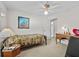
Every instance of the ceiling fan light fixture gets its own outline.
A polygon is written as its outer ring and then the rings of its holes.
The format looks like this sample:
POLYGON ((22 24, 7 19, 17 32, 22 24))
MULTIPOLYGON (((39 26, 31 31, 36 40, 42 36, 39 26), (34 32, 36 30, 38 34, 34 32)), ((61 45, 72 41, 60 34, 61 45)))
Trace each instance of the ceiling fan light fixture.
POLYGON ((48 11, 44 11, 44 14, 47 15, 48 15, 48 11))
POLYGON ((44 13, 46 15, 48 15, 48 9, 50 6, 47 1, 42 7, 43 7, 44 13))
POLYGON ((45 3, 47 4, 43 5, 43 8, 49 8, 49 4, 45 3))

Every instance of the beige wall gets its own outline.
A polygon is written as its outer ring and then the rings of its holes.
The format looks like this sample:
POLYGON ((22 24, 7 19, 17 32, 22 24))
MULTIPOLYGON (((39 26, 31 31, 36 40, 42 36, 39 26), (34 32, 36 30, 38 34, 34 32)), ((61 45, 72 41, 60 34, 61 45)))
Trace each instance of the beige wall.
POLYGON ((10 11, 12 10, 8 11, 8 19, 9 27, 10 27, 14 30, 16 34, 33 34, 38 33, 48 35, 46 36, 50 37, 50 20, 54 19, 52 18, 57 18, 55 26, 56 30, 56 32, 60 33, 58 32, 63 33, 62 27, 65 25, 69 27, 69 30, 72 34, 72 29, 75 28, 79 28, 79 11, 78 13, 79 9, 77 6, 76 8, 72 8, 72 9, 67 11, 63 11, 60 13, 55 14, 47 17, 48 16, 38 16, 30 14, 26 12, 25 14, 25 12, 15 11, 10 11), (18 29, 18 18, 16 17, 21 16, 29 17, 30 19, 30 29, 22 30, 18 29))
MULTIPOLYGON (((0 30, 1 32, 7 25, 7 18, 6 14, 7 10, 5 6, 1 1, 0 3, 0 14, 3 13, 6 15, 4 16, 0 16, 0 30)), ((2 36, 0 31, 0 43, 4 40, 3 36, 2 36)))
POLYGON ((61 28, 65 25, 69 27, 69 31, 73 34, 72 29, 74 28, 78 28, 79 30, 79 14, 78 10, 79 12, 79 7, 74 7, 76 8, 72 8, 71 10, 62 11, 64 12, 54 15, 55 16, 58 18, 57 23, 57 32, 62 32, 62 29, 61 28))
POLYGON ((31 14, 28 13, 28 12, 14 11, 10 10, 9 12, 8 10, 8 24, 11 29, 17 34, 20 35, 33 34, 40 33, 38 34, 43 34, 42 30, 42 26, 43 26, 41 21, 43 20, 38 16, 35 16, 31 14), (18 29, 18 16, 21 16, 30 18, 29 29, 18 29))
MULTIPOLYGON (((71 33, 72 33, 72 29, 75 28, 79 28, 79 14, 78 10, 79 12, 79 7, 74 7, 76 8, 71 8, 73 9, 63 11, 49 16, 44 16, 46 15, 42 16, 39 16, 31 14, 27 12, 18 11, 12 10, 8 10, 7 13, 7 18, 5 16, 2 21, 1 19, 1 24, 2 22, 1 26, 2 24, 1 28, 6 27, 6 19, 7 19, 8 25, 7 26, 8 26, 17 34, 36 34, 36 33, 48 35, 46 36, 50 37, 50 20, 54 19, 52 18, 57 18, 55 28, 56 28, 56 32, 58 32, 62 33, 63 31, 61 28, 65 25, 69 27, 71 33), (18 29, 18 16, 22 16, 30 18, 30 29, 26 29, 24 30, 18 29)), ((4 7, 3 10, 5 10, 4 7)))
POLYGON ((6 12, 7 10, 5 6, 1 1, 0 4, 0 14, 1 12, 5 14, 5 16, 0 16, 0 30, 1 30, 6 27, 7 22, 6 18, 7 20, 6 12))

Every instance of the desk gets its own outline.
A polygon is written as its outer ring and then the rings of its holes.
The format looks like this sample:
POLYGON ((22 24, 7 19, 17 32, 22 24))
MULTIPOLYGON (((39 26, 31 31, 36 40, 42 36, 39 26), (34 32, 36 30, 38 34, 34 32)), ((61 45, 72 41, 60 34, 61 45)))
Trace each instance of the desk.
POLYGON ((64 34, 60 34, 56 33, 56 43, 57 45, 57 40, 59 40, 61 44, 61 40, 66 39, 67 39, 71 36, 70 35, 64 34))

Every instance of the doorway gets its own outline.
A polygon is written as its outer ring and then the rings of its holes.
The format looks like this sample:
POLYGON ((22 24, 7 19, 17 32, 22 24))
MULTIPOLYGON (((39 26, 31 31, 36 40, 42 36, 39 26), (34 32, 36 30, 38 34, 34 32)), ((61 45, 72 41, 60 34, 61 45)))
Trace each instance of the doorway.
POLYGON ((57 18, 53 18, 55 19, 50 20, 50 39, 55 38, 56 30, 56 26, 57 28, 56 23, 57 18))

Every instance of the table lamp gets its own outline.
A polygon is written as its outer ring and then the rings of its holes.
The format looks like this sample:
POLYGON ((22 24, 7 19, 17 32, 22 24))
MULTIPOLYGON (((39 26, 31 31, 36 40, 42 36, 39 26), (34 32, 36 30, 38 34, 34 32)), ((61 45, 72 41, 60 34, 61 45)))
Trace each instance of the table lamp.
POLYGON ((15 35, 15 33, 9 28, 5 28, 1 31, 2 35, 7 37, 15 35))

